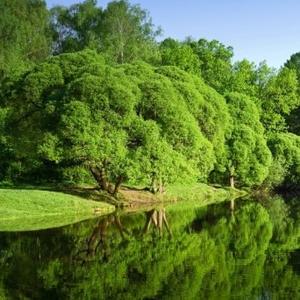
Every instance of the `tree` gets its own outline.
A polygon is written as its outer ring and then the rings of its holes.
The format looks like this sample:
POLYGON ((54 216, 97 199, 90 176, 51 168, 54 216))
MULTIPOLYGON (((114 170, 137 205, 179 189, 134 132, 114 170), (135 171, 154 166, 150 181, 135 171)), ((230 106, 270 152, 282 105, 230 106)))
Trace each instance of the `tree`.
POLYGON ((105 9, 98 8, 96 0, 86 0, 82 3, 72 5, 68 8, 59 6, 55 7, 51 10, 52 15, 51 22, 54 34, 54 52, 57 54, 65 52, 69 52, 80 51, 88 47, 104 54, 114 63, 121 63, 130 62, 137 59, 141 59, 152 62, 158 60, 158 50, 154 39, 159 34, 160 30, 156 30, 147 11, 142 9, 139 5, 131 5, 127 0, 114 1, 110 2, 105 9))
POLYGON ((51 25, 53 33, 53 42, 54 40, 53 50, 55 54, 66 52, 72 52, 81 50, 87 47, 89 48, 100 49, 101 43, 101 38, 100 36, 103 13, 101 8, 97 7, 97 0, 86 0, 82 3, 74 4, 69 7, 57 6, 51 9, 51 25))
POLYGON ((1 181, 6 179, 8 171, 10 164, 10 160, 12 155, 8 141, 8 137, 5 128, 6 130, 6 126, 8 115, 8 110, 5 108, 0 108, 0 160, 0 179, 1 181))
POLYGON ((50 52, 50 38, 49 17, 45 2, 42 0, 26 0, 22 1, 14 0, 2 0, 0 3, 0 45, 0 79, 5 76, 17 75, 29 67, 32 63, 40 61, 46 58, 50 52))
MULTIPOLYGON (((37 166, 44 178, 49 177, 49 172, 66 168, 81 166, 89 170, 101 189, 113 194, 117 193, 123 181, 149 186, 153 191, 163 191, 165 184, 176 181, 185 181, 206 180, 213 166, 213 149, 211 144, 202 133, 196 120, 178 91, 167 77, 157 73, 155 68, 145 64, 125 65, 113 67, 106 64, 103 57, 90 50, 66 54, 53 57, 33 69, 16 82, 9 103, 11 113, 8 126, 11 130, 13 146, 16 150, 17 160, 24 164, 37 166)), ((175 67, 174 74, 180 71, 175 67)))
POLYGON ((286 130, 287 125, 285 120, 290 113, 300 105, 300 99, 297 93, 298 87, 296 72, 287 68, 282 68, 276 75, 270 78, 265 87, 262 91, 260 96, 261 104, 261 108, 263 112, 262 121, 267 131, 282 131, 286 130))
MULTIPOLYGON (((297 93, 298 91, 298 97, 300 97, 300 52, 293 54, 285 64, 284 66, 287 68, 296 72, 298 84, 298 88, 297 93)), ((298 104, 298 107, 294 109, 288 117, 287 120, 289 131, 291 131, 299 135, 300 133, 300 128, 299 126, 300 122, 299 118, 300 112, 300 108, 298 104)))
POLYGON ((251 97, 256 97, 258 92, 257 91, 258 88, 257 83, 257 79, 256 68, 255 64, 248 61, 248 60, 244 59, 244 60, 237 62, 233 65, 233 74, 232 78, 231 91, 242 93, 251 97))
POLYGON ((217 90, 219 93, 224 94, 225 91, 228 91, 228 87, 230 86, 232 68, 231 64, 231 60, 233 56, 233 51, 232 47, 226 47, 221 43, 215 40, 209 41, 202 39, 195 41, 187 39, 186 44, 189 45, 193 49, 194 53, 198 56, 200 63, 201 74, 205 82, 210 86, 217 90))
POLYGON ((130 62, 138 58, 151 61, 158 59, 155 57, 157 54, 154 38, 160 33, 160 30, 155 30, 151 19, 147 11, 142 9, 139 5, 132 5, 126 0, 121 0, 119 1, 114 1, 109 3, 103 14, 102 31, 103 50, 109 54, 115 62, 120 63, 130 62))
MULTIPOLYGON (((197 76, 193 76, 182 71, 174 67, 160 67, 157 71, 170 79, 172 83, 185 102, 190 113, 193 115, 197 122, 199 129, 205 138, 210 142, 213 148, 213 153, 209 156, 207 152, 207 156, 214 165, 214 174, 216 170, 224 170, 225 160, 226 162, 225 140, 226 136, 229 132, 231 124, 230 123, 230 115, 224 98, 214 90, 205 84, 202 79, 197 76)), ((207 151, 211 146, 207 146, 207 151)))
POLYGON ((250 186, 259 185, 264 181, 268 174, 269 167, 271 163, 271 153, 267 146, 266 140, 264 136, 264 128, 260 121, 260 115, 253 101, 248 97, 244 95, 236 93, 231 93, 226 96, 226 100, 228 105, 233 124, 231 133, 227 139, 226 143, 228 155, 227 170, 226 174, 230 179, 231 186, 234 186, 236 180, 242 185, 250 186))
POLYGON ((198 75, 200 74, 200 63, 198 58, 190 46, 185 44, 181 43, 169 38, 164 40, 160 45, 160 49, 162 62, 162 65, 176 66, 185 71, 198 75))
POLYGON ((268 141, 268 145, 271 151, 273 156, 273 160, 272 164, 270 168, 270 174, 267 179, 266 183, 272 186, 277 186, 282 185, 288 187, 298 187, 300 180, 300 137, 294 134, 290 133, 279 132, 270 134, 268 141))
POLYGON ((293 54, 286 62, 283 66, 289 69, 294 69, 292 70, 296 71, 298 82, 300 82, 300 52, 296 52, 298 53, 293 54))

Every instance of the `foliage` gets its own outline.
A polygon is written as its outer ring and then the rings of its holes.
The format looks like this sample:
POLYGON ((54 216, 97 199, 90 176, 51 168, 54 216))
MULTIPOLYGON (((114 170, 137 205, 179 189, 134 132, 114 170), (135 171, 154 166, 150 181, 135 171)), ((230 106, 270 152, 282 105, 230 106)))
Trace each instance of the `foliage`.
POLYGON ((185 71, 198 75, 200 74, 200 63, 199 59, 193 51, 189 45, 183 44, 174 40, 169 38, 164 40, 160 45, 161 59, 161 64, 164 65, 175 66, 185 71))
POLYGON ((82 3, 72 5, 68 7, 57 6, 51 9, 51 21, 54 37, 54 52, 58 54, 66 52, 73 52, 89 48, 104 52, 114 63, 121 63, 130 62, 137 59, 144 59, 150 61, 155 61, 159 58, 157 48, 154 42, 154 38, 159 34, 160 30, 156 30, 147 11, 142 9, 139 5, 131 5, 127 0, 114 1, 110 2, 105 9, 98 8, 96 0, 87 0, 82 3))
POLYGON ((269 167, 271 163, 271 153, 267 146, 266 140, 264 136, 264 128, 260 121, 260 116, 256 106, 250 98, 244 95, 236 93, 230 93, 226 98, 233 123, 232 131, 228 138, 226 143, 228 160, 226 173, 224 175, 228 178, 231 176, 237 179, 240 185, 245 185, 249 186, 256 185, 260 185, 268 175, 269 167))
POLYGON ((223 45, 223 44, 216 40, 209 41, 202 39, 196 41, 188 39, 185 44, 189 45, 193 49, 194 53, 198 56, 200 63, 201 74, 204 79, 206 83, 215 89, 222 94, 226 91, 229 85, 231 78, 231 60, 233 56, 233 51, 232 47, 227 47, 223 45))
POLYGON ((273 162, 270 169, 270 175, 268 179, 268 182, 276 186, 285 183, 290 186, 299 184, 300 180, 300 137, 291 133, 275 133, 269 136, 268 143, 270 149, 271 149, 273 156, 273 162))
POLYGON ((299 78, 298 53, 294 54, 280 70, 276 71, 263 62, 257 65, 246 59, 233 63, 233 48, 215 40, 194 40, 190 38, 180 41, 168 38, 159 43, 155 40, 161 30, 155 27, 148 12, 136 4, 123 0, 109 2, 105 8, 99 7, 96 0, 86 0, 68 7, 56 6, 49 11, 42 0, 23 1, 20 5, 15 1, 4 1, 0 5, 2 17, 0 23, 3 32, 0 56, 0 180, 16 182, 56 182, 73 183, 97 181, 99 188, 116 195, 122 183, 144 187, 154 192, 163 192, 168 184, 179 183, 211 182, 221 184, 236 183, 240 186, 257 186, 263 183, 273 185, 287 184, 287 178, 291 178, 294 187, 298 182, 297 135, 299 131, 299 78), (285 148, 289 154, 286 159, 278 148, 285 148))
POLYGON ((105 172, 106 179, 111 182, 120 182, 142 183, 155 189, 175 181, 193 181, 197 179, 204 181, 208 178, 215 162, 215 150, 217 159, 221 159, 223 149, 218 147, 218 143, 223 143, 225 138, 223 126, 229 115, 222 119, 226 110, 225 100, 208 87, 199 79, 174 67, 154 68, 145 64, 124 65, 120 67, 112 67, 106 64, 103 58, 90 50, 57 56, 37 66, 15 83, 9 123, 9 128, 13 128, 13 142, 18 159, 27 170, 26 164, 35 164, 40 171, 47 165, 57 171, 81 165, 89 169, 102 188, 111 191, 111 185, 105 182, 101 172, 105 172), (195 98, 187 95, 194 92, 195 98), (182 86, 184 77, 187 84, 182 86))
POLYGON ((300 99, 297 93, 298 86, 297 82, 296 71, 285 68, 282 68, 276 76, 274 76, 269 80, 264 89, 261 93, 261 106, 263 113, 262 117, 262 121, 267 131, 282 131, 286 129, 286 125, 285 118, 290 114, 292 110, 296 109, 300 104, 300 99))
POLYGON ((87 0, 82 3, 74 4, 69 7, 60 6, 56 6, 51 9, 51 24, 53 35, 53 49, 54 53, 71 52, 81 50, 87 47, 96 48, 100 46, 100 40, 99 33, 101 29, 102 13, 102 9, 97 7, 97 1, 93 0, 87 0))
POLYGON ((290 263, 290 254, 281 250, 281 242, 275 243, 271 239, 274 229, 269 209, 264 208, 261 204, 242 201, 232 216, 225 205, 212 206, 200 209, 195 207, 186 209, 179 206, 175 209, 167 210, 167 216, 172 232, 172 238, 166 233, 161 234, 153 228, 146 232, 143 229, 147 220, 147 212, 120 215, 117 224, 112 216, 107 216, 99 220, 93 220, 49 232, 41 231, 34 234, 22 234, 17 240, 14 234, 1 235, 0 265, 2 271, 0 277, 4 294, 9 294, 13 297, 27 297, 29 285, 35 289, 29 293, 37 298, 53 297, 60 299, 96 298, 109 299, 157 298, 164 299, 184 298, 195 299, 203 298, 222 299, 259 297, 266 286, 274 298, 284 298, 289 295, 297 297, 299 288, 299 276, 290 263))
POLYGON ((1 34, 0 39, 0 80, 6 76, 16 76, 24 71, 34 62, 40 61, 46 58, 50 52, 50 34, 48 18, 48 13, 45 2, 41 0, 26 0, 22 1, 14 0, 2 0, 0 3, 0 30, 1 34))

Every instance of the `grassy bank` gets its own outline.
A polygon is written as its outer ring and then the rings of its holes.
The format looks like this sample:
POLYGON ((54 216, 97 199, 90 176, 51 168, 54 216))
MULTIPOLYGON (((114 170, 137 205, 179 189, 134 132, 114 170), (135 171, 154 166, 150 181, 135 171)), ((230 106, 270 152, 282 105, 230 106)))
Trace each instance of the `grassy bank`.
POLYGON ((204 184, 199 183, 199 184, 189 186, 187 185, 180 185, 170 186, 167 191, 166 196, 168 198, 173 198, 179 201, 197 201, 204 205, 207 205, 211 203, 221 202, 222 201, 236 198, 241 197, 247 194, 245 191, 240 190, 227 187, 215 187, 204 184))
POLYGON ((245 191, 229 188, 219 187, 215 187, 204 184, 198 183, 200 184, 188 185, 175 185, 169 186, 163 194, 159 194, 155 195, 149 192, 141 190, 130 189, 130 188, 120 190, 124 206, 135 206, 152 204, 156 202, 176 202, 180 201, 185 202, 198 202, 199 205, 204 206, 210 204, 219 202, 244 196, 246 193, 245 191))
POLYGON ((88 201, 79 197, 63 193, 49 191, 26 189, 0 189, 0 231, 7 231, 11 230, 20 231, 42 229, 61 226, 104 214, 114 211, 114 207, 108 204, 90 200, 88 201))
POLYGON ((193 203, 203 206, 243 196, 245 192, 238 190, 227 188, 218 188, 202 184, 194 185, 179 185, 169 186, 165 193, 155 195, 149 192, 142 190, 130 188, 122 188, 120 192, 120 200, 116 200, 106 194, 88 186, 72 188, 62 188, 62 192, 53 191, 38 189, 28 186, 22 189, 0 189, 0 231, 21 231, 43 229, 62 226, 73 223, 93 217, 109 213, 113 211, 114 207, 106 203, 108 202, 117 206, 138 209, 142 206, 150 206, 162 203, 182 202, 182 204, 193 203))

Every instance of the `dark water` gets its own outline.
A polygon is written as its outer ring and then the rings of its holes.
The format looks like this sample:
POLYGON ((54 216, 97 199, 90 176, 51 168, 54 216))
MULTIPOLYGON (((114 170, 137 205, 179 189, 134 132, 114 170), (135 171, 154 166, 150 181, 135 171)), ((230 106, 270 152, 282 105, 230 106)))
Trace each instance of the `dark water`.
POLYGON ((0 233, 0 299, 121 299, 288 299, 300 299, 300 199, 291 199, 287 202, 278 197, 264 201, 244 200, 235 201, 235 210, 231 211, 229 202, 202 208, 192 205, 177 205, 169 207, 160 207, 144 212, 126 214, 122 211, 116 214, 58 229, 24 233, 0 233))

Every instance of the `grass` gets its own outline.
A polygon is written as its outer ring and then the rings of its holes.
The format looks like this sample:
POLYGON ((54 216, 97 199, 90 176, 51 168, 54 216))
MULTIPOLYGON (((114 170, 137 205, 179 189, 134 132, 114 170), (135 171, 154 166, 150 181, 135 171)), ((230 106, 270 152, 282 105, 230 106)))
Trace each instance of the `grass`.
POLYGON ((125 187, 121 189, 121 196, 119 200, 113 199, 104 193, 99 191, 91 186, 60 188, 61 193, 53 190, 60 187, 43 187, 25 186, 21 188, 0 189, 0 231, 23 231, 43 229, 62 226, 104 214, 110 213, 114 210, 114 206, 104 203, 106 202, 129 209, 137 210, 153 205, 164 204, 174 202, 181 202, 180 205, 189 204, 200 206, 205 206, 211 204, 244 196, 245 192, 235 189, 209 186, 205 184, 195 184, 191 185, 176 185, 168 186, 165 193, 156 195, 136 188, 125 187))
POLYGON ((166 194, 166 198, 175 199, 179 201, 197 202, 203 204, 204 206, 212 203, 221 202, 225 200, 228 200, 244 196, 247 194, 245 191, 235 189, 227 187, 215 187, 204 184, 199 183, 192 185, 176 185, 168 187, 166 194))
POLYGON ((155 195, 149 192, 137 189, 131 189, 130 187, 121 189, 121 194, 124 201, 123 203, 127 210, 136 210, 140 209, 144 206, 155 206, 161 204, 180 202, 180 205, 189 204, 200 206, 205 206, 211 204, 233 199, 245 196, 247 193, 244 191, 227 187, 216 187, 205 184, 197 183, 199 184, 185 185, 170 185, 163 194, 157 194, 155 195))
POLYGON ((0 231, 23 231, 43 229, 61 226, 104 214, 114 211, 114 207, 108 204, 84 199, 76 196, 58 192, 28 189, 0 189, 0 231))

